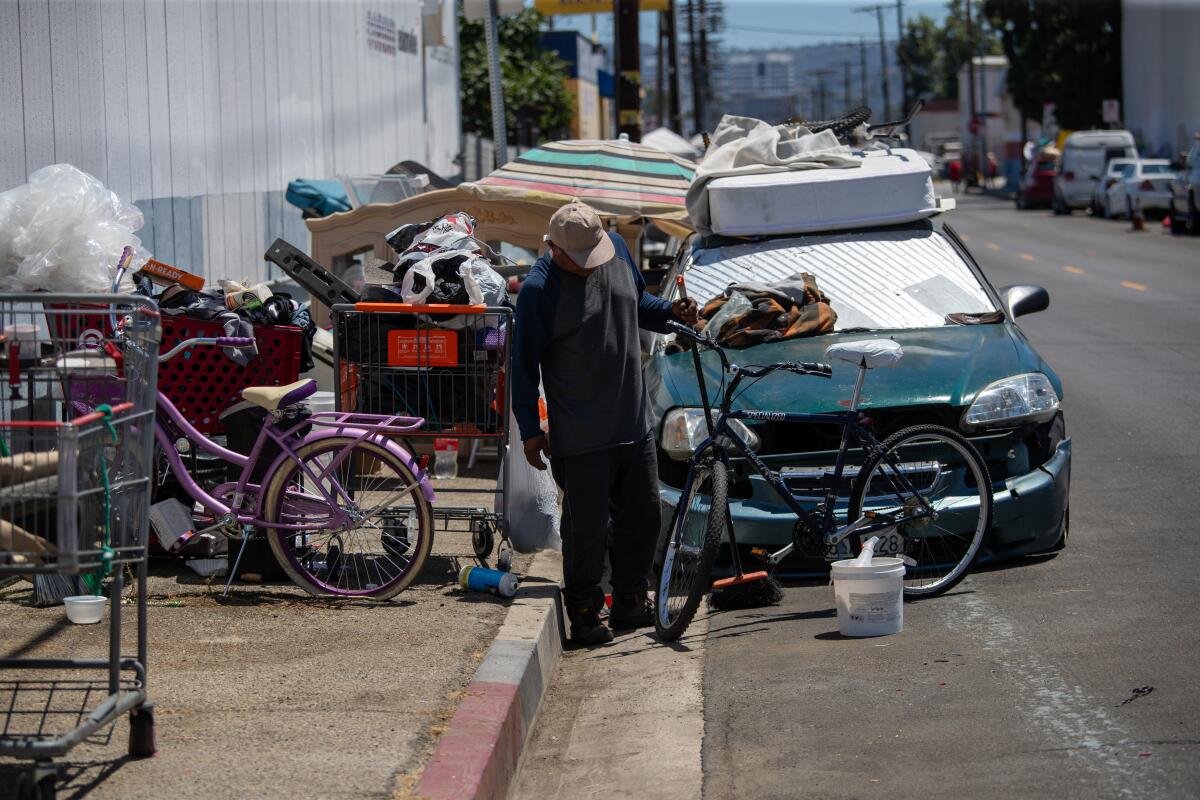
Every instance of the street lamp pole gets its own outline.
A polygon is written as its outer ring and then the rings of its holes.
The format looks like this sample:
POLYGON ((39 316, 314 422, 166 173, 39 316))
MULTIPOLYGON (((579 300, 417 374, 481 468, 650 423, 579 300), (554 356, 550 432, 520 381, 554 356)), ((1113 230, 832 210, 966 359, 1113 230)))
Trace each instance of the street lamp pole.
POLYGON ((489 0, 484 22, 489 74, 495 168, 499 168, 508 162, 508 154, 506 120, 499 55, 498 32, 498 0, 489 0))

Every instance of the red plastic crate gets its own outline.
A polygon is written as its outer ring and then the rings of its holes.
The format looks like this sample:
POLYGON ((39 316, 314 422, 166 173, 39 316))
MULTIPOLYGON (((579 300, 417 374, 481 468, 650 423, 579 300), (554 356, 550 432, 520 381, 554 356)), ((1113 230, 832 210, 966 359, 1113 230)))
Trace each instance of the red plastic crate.
MULTIPOLYGON (((298 378, 303 331, 297 327, 254 325, 259 354, 244 367, 229 359, 219 347, 204 345, 190 348, 159 364, 158 387, 201 433, 220 434, 225 430, 218 417, 224 410, 241 400, 240 390, 250 386, 274 386, 295 382, 298 378)), ((222 323, 163 313, 161 317, 161 352, 166 352, 184 339, 226 336, 222 323)), ((54 318, 56 337, 73 340, 87 327, 109 331, 107 314, 54 318)))
MULTIPOLYGON (((295 382, 298 378, 303 330, 293 327, 255 325, 255 333, 259 354, 244 367, 230 360, 220 348, 209 346, 193 347, 159 364, 158 387, 199 431, 209 434, 224 433, 219 417, 224 410, 241 400, 240 390, 250 386, 274 386, 295 382)), ((226 336, 222 323, 163 314, 162 319, 162 351, 167 351, 185 338, 226 336)))

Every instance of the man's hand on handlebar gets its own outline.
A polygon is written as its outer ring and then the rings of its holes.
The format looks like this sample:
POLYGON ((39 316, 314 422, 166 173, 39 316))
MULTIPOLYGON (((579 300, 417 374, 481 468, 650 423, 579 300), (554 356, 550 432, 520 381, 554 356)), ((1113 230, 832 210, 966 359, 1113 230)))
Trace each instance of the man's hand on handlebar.
POLYGON ((688 298, 680 298, 672 302, 671 307, 672 313, 676 320, 678 320, 688 325, 695 325, 699 320, 699 308, 697 303, 694 299, 688 298))

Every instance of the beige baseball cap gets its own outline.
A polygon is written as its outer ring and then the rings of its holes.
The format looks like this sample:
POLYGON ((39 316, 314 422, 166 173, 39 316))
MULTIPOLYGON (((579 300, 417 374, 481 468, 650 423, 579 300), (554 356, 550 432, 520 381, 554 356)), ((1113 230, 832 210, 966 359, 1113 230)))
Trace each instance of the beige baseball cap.
POLYGON ((596 211, 587 204, 574 200, 559 208, 552 216, 549 223, 548 240, 566 252, 579 268, 589 270, 594 269, 614 258, 616 251, 596 211))

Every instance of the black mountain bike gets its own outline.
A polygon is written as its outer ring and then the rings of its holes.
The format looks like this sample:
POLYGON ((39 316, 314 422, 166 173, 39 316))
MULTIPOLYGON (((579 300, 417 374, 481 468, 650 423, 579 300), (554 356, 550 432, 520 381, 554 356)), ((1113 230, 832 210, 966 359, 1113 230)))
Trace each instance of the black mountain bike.
POLYGON ((731 456, 744 459, 746 468, 762 477, 797 518, 791 542, 774 553, 758 549, 752 551, 771 569, 792 553, 830 561, 857 555, 865 538, 879 536, 875 554, 900 556, 907 565, 903 588, 906 599, 939 595, 960 582, 974 562, 991 521, 992 494, 989 470, 975 447, 957 432, 940 425, 920 425, 902 429, 880 443, 872 433, 869 417, 858 409, 868 368, 898 362, 903 352, 892 340, 870 340, 838 344, 826 351, 827 356, 855 364, 860 369, 848 411, 825 413, 732 410, 744 381, 754 382, 776 372, 831 378, 832 366, 818 363, 785 362, 762 366, 731 366, 723 349, 707 336, 679 323, 669 323, 679 342, 691 344, 708 433, 690 456, 687 476, 671 524, 660 536, 656 560, 659 572, 655 602, 655 627, 662 640, 675 640, 684 633, 704 595, 713 589, 764 579, 767 571, 744 572, 728 502, 731 456), (843 430, 833 469, 770 469, 740 435, 732 420, 829 424, 843 430), (699 348, 715 350, 730 381, 718 396, 716 409, 710 404, 700 362, 699 348), (711 575, 716 554, 727 532, 735 575, 712 583, 711 575), (848 498, 840 490, 849 482, 848 498))

